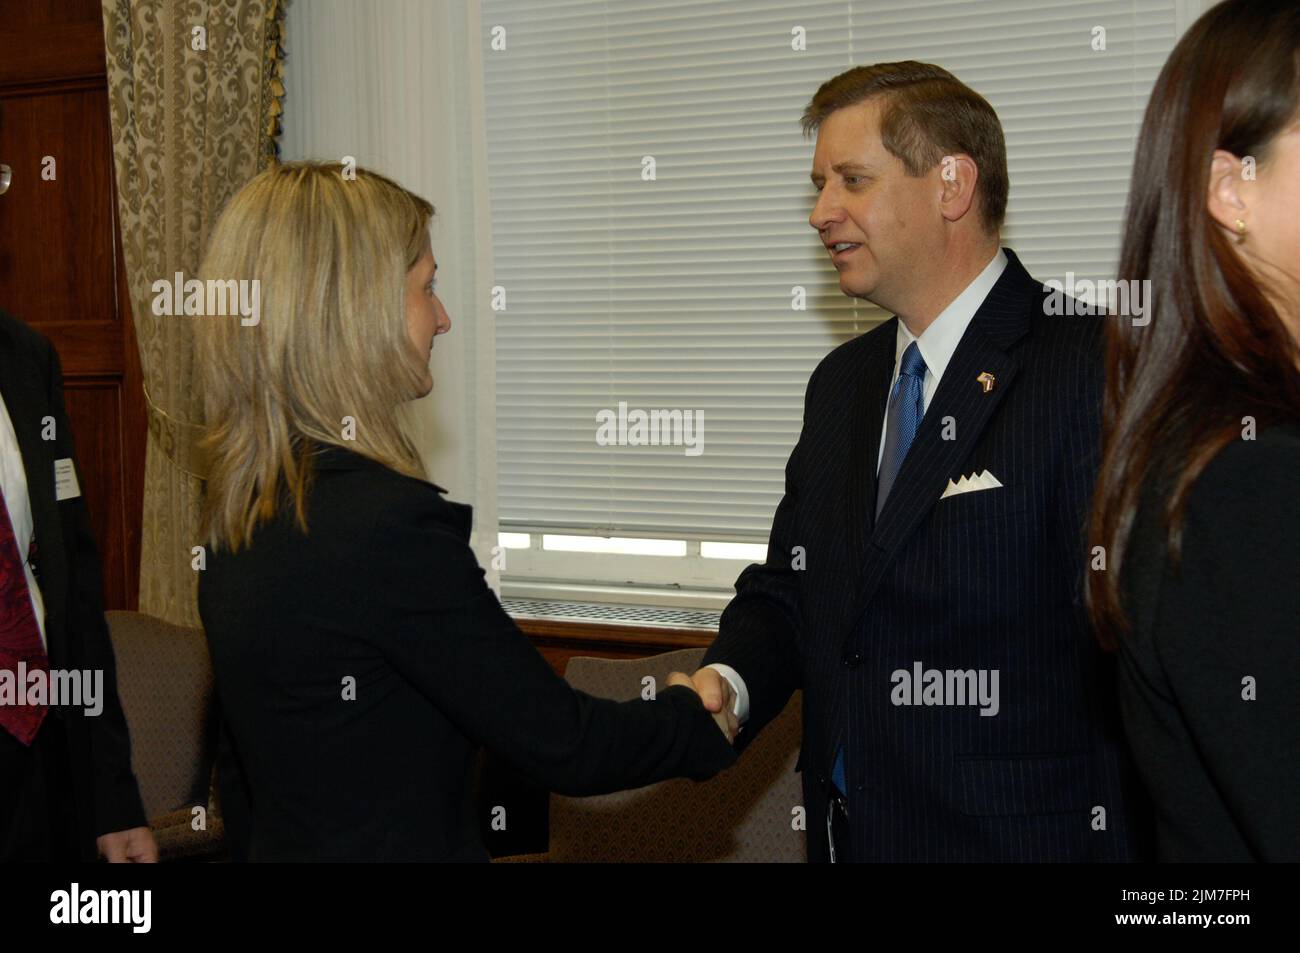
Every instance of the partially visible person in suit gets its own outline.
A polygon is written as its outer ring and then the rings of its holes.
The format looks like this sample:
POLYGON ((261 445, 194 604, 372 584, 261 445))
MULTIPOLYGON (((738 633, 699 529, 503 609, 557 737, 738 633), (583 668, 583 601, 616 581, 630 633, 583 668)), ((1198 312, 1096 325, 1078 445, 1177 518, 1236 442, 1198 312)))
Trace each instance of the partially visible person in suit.
POLYGON ((100 563, 80 485, 72 432, 64 407, 61 369, 57 353, 46 338, 9 314, 0 314, 0 490, 0 683, 0 739, 0 861, 94 861, 99 854, 114 862, 155 862, 158 851, 147 825, 131 762, 128 730, 116 689, 115 663, 103 606, 100 563), (25 690, 39 681, 49 686, 51 672, 81 672, 81 699, 29 696, 25 690))
POLYGON ((1228 0, 1205 13, 1180 40, 1155 84, 1138 141, 1119 278, 1150 282, 1151 323, 1115 316, 1109 325, 1103 456, 1092 515, 1091 542, 1105 557, 1105 569, 1088 574, 1089 604, 1104 644, 1119 649, 1121 702, 1125 727, 1156 810, 1159 858, 1172 861, 1300 861, 1300 491, 1300 69, 1300 6, 1292 0, 1228 0))
POLYGON ((1142 856, 1141 790, 1126 763, 1110 667, 1088 628, 1081 591, 1086 522, 1097 457, 1102 369, 1102 320, 1051 313, 1045 290, 999 240, 1009 189, 1003 129, 989 102, 940 67, 912 61, 856 67, 822 84, 804 114, 804 126, 817 134, 811 177, 819 194, 809 220, 825 246, 845 294, 873 302, 895 316, 826 356, 808 381, 802 433, 786 467, 786 492, 775 513, 766 562, 745 569, 695 683, 709 707, 738 712, 741 748, 783 709, 795 688, 803 688, 802 765, 810 859, 868 861, 1125 861, 1142 856))
POLYGON ((362 169, 348 181, 337 164, 291 163, 263 172, 232 198, 211 235, 202 277, 260 281, 261 318, 247 327, 239 316, 199 318, 198 330, 211 464, 203 519, 211 553, 200 579, 199 604, 210 647, 227 740, 221 789, 236 856, 256 860, 487 860, 469 784, 476 749, 484 744, 543 786, 572 795, 595 794, 681 776, 704 780, 734 762, 734 717, 714 718, 689 686, 663 686, 654 700, 617 703, 584 695, 559 678, 500 606, 469 546, 471 508, 445 500, 398 423, 400 405, 431 392, 430 349, 451 322, 438 298, 429 232, 431 205, 382 176, 362 169))

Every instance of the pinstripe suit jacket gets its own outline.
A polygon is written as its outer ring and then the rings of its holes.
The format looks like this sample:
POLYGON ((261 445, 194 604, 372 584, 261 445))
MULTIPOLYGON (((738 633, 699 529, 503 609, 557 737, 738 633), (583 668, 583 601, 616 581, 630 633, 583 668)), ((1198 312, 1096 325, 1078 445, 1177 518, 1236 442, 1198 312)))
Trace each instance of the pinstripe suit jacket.
POLYGON ((897 317, 836 349, 819 364, 807 387, 803 430, 786 468, 786 491, 774 518, 766 562, 744 570, 704 663, 725 662, 741 673, 750 695, 750 717, 737 742, 745 746, 785 705, 796 687, 803 689, 802 769, 810 860, 827 858, 825 817, 834 752, 844 745, 853 859, 883 861, 1068 861, 1133 859, 1143 851, 1138 806, 1114 699, 1113 659, 1100 653, 1081 609, 1082 580, 1087 568, 1084 529, 1098 458, 1102 320, 1045 314, 1045 290, 1007 249, 1008 265, 975 315, 950 361, 878 521, 875 516, 877 450, 893 371, 897 317), (990 688, 997 672, 997 711, 959 697, 966 678, 943 674, 943 685, 926 693, 903 682, 919 671, 972 673, 990 688), (980 471, 989 471, 1002 486, 941 498, 949 481, 980 471), (995 376, 991 391, 976 380, 983 371, 995 376))

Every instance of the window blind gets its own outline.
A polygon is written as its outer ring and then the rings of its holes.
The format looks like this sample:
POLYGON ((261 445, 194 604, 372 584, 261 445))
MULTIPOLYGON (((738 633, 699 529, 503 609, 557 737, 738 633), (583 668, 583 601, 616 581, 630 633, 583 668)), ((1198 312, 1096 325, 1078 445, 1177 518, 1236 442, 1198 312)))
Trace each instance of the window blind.
POLYGON ((816 196, 808 180, 813 145, 801 135, 798 118, 819 83, 856 64, 915 58, 944 66, 991 101, 1007 132, 1011 193, 1004 239, 1039 280, 1113 276, 1135 137, 1152 83, 1175 40, 1175 0, 1075 0, 804 2, 689 0, 483 0, 486 111, 496 312, 499 503, 502 529, 763 541, 783 489, 783 466, 799 433, 806 380, 825 353, 889 316, 840 294, 834 269, 806 220, 816 196), (636 438, 636 411, 683 413, 681 428, 664 427, 660 445, 618 443, 620 415, 636 438), (687 410, 696 426, 697 453, 688 446, 687 410))

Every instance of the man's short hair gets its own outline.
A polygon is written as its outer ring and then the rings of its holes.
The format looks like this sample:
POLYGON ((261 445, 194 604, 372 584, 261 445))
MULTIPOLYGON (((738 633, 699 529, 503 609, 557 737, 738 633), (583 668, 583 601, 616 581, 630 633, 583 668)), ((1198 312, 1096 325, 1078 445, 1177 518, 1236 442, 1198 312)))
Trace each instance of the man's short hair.
POLYGON ((882 100, 880 130, 883 146, 902 162, 909 176, 920 176, 940 162, 945 155, 964 152, 974 160, 978 170, 977 194, 980 200, 981 219, 987 231, 996 232, 1004 221, 1009 189, 1005 142, 998 115, 984 98, 941 67, 914 61, 857 66, 824 83, 809 102, 801 121, 806 134, 812 135, 832 112, 878 97, 882 100))

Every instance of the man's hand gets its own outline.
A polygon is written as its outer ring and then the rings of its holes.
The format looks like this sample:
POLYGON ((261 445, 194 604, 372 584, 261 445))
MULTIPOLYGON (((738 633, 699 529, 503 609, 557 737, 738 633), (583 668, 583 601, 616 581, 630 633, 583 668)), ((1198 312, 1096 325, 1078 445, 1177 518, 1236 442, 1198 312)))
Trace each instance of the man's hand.
POLYGON ((158 850, 153 837, 148 827, 140 827, 102 835, 97 838, 97 846, 100 854, 110 863, 156 863, 158 859, 158 850))
POLYGON ((693 689, 700 697, 705 708, 712 713, 715 720, 729 742, 733 744, 739 729, 738 721, 734 713, 736 698, 735 693, 730 682, 715 669, 706 667, 697 670, 692 677, 680 672, 672 672, 666 681, 669 686, 682 685, 693 689))

